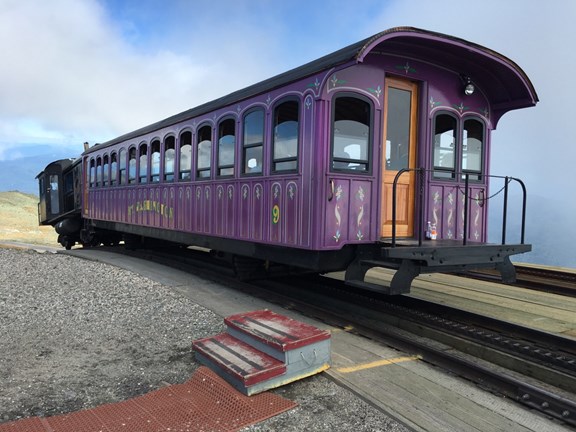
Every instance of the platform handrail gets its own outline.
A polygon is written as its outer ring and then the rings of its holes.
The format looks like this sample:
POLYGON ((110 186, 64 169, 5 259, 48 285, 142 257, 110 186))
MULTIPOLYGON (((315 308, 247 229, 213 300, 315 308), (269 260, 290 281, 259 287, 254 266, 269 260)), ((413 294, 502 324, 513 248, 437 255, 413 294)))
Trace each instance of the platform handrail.
MULTIPOLYGON (((424 218, 424 189, 426 174, 436 170, 421 168, 404 168, 398 171, 394 178, 392 192, 392 232, 391 247, 395 249, 397 238, 397 188, 400 177, 406 173, 411 172, 417 173, 417 181, 415 188, 417 192, 418 216, 415 221, 418 232, 418 245, 422 246, 423 242, 424 218)), ((503 204, 502 227, 502 245, 506 245, 508 207, 508 197, 509 183, 515 181, 519 183, 522 191, 522 209, 520 235, 520 243, 524 245, 525 239, 527 196, 526 186, 523 181, 515 177, 492 175, 482 175, 482 178, 493 179, 504 179, 504 186, 497 192, 488 197, 483 197, 482 201, 486 202, 503 191, 504 193, 503 204)), ((463 245, 467 244, 468 235, 469 191, 470 173, 466 172, 456 172, 453 174, 459 178, 464 177, 464 192, 456 183, 457 188, 464 194, 463 240, 462 238, 463 245)), ((482 184, 488 186, 488 182, 482 184)))

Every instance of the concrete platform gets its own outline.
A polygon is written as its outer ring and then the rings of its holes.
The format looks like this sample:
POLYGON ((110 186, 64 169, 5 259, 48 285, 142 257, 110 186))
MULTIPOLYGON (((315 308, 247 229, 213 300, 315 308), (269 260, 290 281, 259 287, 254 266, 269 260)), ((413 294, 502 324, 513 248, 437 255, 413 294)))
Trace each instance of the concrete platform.
MULTIPOLYGON (((332 368, 325 373, 344 385, 388 415, 415 431, 491 432, 568 431, 573 430, 525 409, 513 402, 485 392, 477 386, 429 365, 414 357, 349 333, 345 330, 331 327, 270 303, 249 296, 211 281, 199 281, 198 277, 164 266, 96 249, 92 250, 77 249, 65 252, 82 258, 104 262, 131 270, 170 287, 175 291, 223 317, 246 311, 266 308, 318 327, 330 330, 332 335, 332 368)), ((430 287, 420 288, 418 281, 412 295, 437 295, 449 290, 447 283, 436 291, 430 287)), ((462 291, 459 296, 463 303, 472 304, 462 291)), ((502 296, 492 302, 497 305, 502 305, 502 296)), ((431 284, 437 282, 426 278, 422 283, 431 284)), ((488 300, 479 303, 489 309, 488 300)), ((437 277, 442 275, 427 275, 422 278, 437 277)))

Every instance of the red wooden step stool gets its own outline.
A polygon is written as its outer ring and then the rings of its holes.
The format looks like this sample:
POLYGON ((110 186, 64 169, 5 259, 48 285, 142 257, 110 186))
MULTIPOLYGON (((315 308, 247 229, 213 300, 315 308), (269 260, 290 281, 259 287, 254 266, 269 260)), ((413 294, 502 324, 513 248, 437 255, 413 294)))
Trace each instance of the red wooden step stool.
POLYGON ((251 395, 298 380, 323 371, 330 367, 330 332, 267 310, 259 310, 225 317, 227 332, 192 342, 198 361, 208 366, 244 394, 251 395))

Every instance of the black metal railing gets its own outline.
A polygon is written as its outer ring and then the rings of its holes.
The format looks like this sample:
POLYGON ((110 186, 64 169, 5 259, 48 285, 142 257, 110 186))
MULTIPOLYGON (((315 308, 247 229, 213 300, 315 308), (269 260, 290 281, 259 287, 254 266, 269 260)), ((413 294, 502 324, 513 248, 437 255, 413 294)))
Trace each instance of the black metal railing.
MULTIPOLYGON (((394 178, 392 194, 392 247, 396 247, 397 203, 397 189, 398 181, 402 175, 412 171, 416 173, 417 181, 416 186, 418 209, 417 227, 418 235, 418 243, 421 247, 423 242, 424 222, 424 212, 425 208, 424 201, 424 189, 426 181, 426 173, 433 172, 433 170, 422 168, 414 168, 412 169, 403 169, 398 172, 394 178)), ((502 245, 506 244, 508 208, 508 195, 510 182, 515 181, 519 183, 522 190, 522 209, 520 239, 522 245, 525 241, 526 203, 526 188, 524 183, 519 179, 514 177, 489 175, 482 175, 483 178, 504 180, 504 186, 497 192, 488 197, 480 198, 485 202, 502 192, 504 193, 503 204, 502 227, 502 245)), ((458 189, 464 196, 464 208, 463 245, 467 245, 468 229, 468 223, 469 195, 470 173, 463 172, 459 172, 454 174, 460 178, 464 177, 464 192, 458 185, 460 184, 455 184, 458 189)))

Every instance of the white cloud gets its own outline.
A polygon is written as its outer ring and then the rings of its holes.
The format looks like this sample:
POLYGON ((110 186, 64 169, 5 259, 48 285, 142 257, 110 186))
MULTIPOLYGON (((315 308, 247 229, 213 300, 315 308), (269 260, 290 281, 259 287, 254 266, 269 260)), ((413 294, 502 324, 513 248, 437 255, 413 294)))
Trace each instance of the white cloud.
MULTIPOLYGON (((241 58, 241 50, 229 44, 214 60, 206 54, 211 50, 181 51, 159 50, 151 52, 131 45, 125 41, 122 31, 110 18, 98 2, 91 0, 26 0, 0 0, 0 51, 3 55, 0 73, 0 148, 6 149, 18 143, 37 142, 65 142, 71 139, 79 141, 102 141, 167 117, 238 88, 237 82, 247 78, 224 65, 241 58)), ((254 64, 237 68, 245 74, 254 64)))

